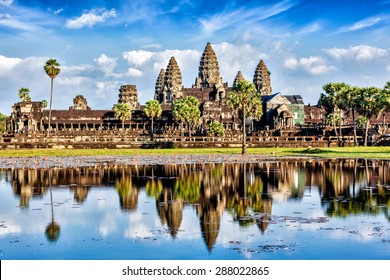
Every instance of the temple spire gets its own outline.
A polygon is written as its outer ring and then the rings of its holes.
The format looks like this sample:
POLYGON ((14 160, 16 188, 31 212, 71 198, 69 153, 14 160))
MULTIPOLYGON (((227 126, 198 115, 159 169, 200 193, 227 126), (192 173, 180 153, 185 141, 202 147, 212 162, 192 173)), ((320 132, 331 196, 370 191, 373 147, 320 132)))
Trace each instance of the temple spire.
POLYGON ((253 80, 254 86, 255 84, 256 89, 262 96, 265 95, 271 95, 272 93, 271 83, 270 78, 270 73, 265 64, 263 60, 260 60, 260 61, 256 68, 253 80))
POLYGON ((233 83, 233 87, 239 83, 240 82, 245 80, 241 72, 242 71, 238 71, 238 72, 235 78, 233 83))
POLYGON ((163 103, 170 103, 176 99, 180 98, 184 95, 183 94, 182 78, 180 69, 176 61, 175 57, 171 57, 165 72, 164 77, 163 99, 164 99, 163 103))
POLYGON ((221 82, 219 67, 217 58, 215 53, 209 41, 205 48, 200 61, 198 77, 196 79, 194 88, 195 87, 199 88, 204 87, 210 87, 221 82))
POLYGON ((161 104, 162 103, 164 102, 163 98, 164 80, 165 73, 164 69, 161 69, 158 77, 156 81, 155 90, 155 94, 154 99, 158 100, 161 104))

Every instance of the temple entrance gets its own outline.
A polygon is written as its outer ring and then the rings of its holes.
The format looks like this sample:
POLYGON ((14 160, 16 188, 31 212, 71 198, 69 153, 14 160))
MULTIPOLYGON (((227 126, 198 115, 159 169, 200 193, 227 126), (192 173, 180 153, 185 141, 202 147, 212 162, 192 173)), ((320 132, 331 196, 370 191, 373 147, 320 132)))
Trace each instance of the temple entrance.
POLYGON ((284 104, 277 108, 276 113, 277 114, 276 119, 276 127, 279 128, 290 128, 294 127, 294 114, 292 114, 289 107, 285 104, 284 104))

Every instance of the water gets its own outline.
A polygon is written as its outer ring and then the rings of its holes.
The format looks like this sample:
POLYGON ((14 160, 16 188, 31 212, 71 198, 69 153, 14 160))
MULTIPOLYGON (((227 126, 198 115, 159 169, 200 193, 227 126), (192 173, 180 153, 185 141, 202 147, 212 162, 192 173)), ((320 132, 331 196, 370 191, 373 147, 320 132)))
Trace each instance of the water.
POLYGON ((244 164, 239 163, 141 165, 129 165, 111 164, 74 168, 32 169, 0 169, 0 259, 7 260, 87 259, 96 260, 136 259, 193 260, 253 259, 284 260, 365 260, 390 259, 390 161, 353 160, 299 160, 293 161, 271 161, 244 164))

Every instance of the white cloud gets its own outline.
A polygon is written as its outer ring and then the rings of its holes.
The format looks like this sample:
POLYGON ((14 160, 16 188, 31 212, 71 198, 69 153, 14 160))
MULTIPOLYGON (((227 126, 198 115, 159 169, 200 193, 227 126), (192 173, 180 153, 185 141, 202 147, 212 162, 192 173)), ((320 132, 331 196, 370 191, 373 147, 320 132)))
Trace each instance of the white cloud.
POLYGON ((302 28, 298 33, 299 34, 304 34, 316 32, 322 29, 322 24, 319 22, 315 22, 311 23, 302 28))
POLYGON ((24 23, 24 22, 9 14, 0 14, 0 26, 4 26, 10 28, 22 30, 27 31, 35 31, 39 29, 40 28, 30 23, 24 23))
MULTIPOLYGON (((98 83, 97 81, 95 85, 96 89, 96 96, 101 99, 104 99, 108 97, 106 96, 110 96, 114 94, 117 94, 118 90, 120 87, 122 83, 113 81, 115 82, 110 81, 106 82, 99 81, 98 83)), ((106 109, 110 109, 111 108, 107 108, 107 103, 105 103, 105 107, 106 109)), ((117 101, 113 99, 113 104, 117 101)))
POLYGON ((57 15, 63 12, 65 10, 61 8, 62 9, 58 9, 53 12, 56 16, 57 15))
POLYGON ((136 77, 141 77, 143 76, 143 72, 137 69, 133 68, 129 68, 126 74, 125 75, 125 76, 136 77))
POLYGON ((122 54, 123 59, 127 61, 130 64, 132 64, 136 66, 140 66, 151 60, 151 59, 154 54, 154 52, 142 50, 139 50, 135 51, 127 51, 122 54))
POLYGON ((343 27, 339 29, 337 33, 341 33, 346 32, 355 31, 366 28, 374 26, 381 23, 386 23, 390 20, 390 16, 388 15, 378 15, 376 16, 367 18, 357 22, 349 26, 343 27))
POLYGON ((245 9, 243 8, 231 11, 224 12, 216 14, 211 17, 207 18, 200 18, 199 22, 201 26, 201 37, 205 38, 213 35, 216 31, 224 29, 230 27, 237 27, 242 31, 242 26, 252 26, 260 21, 271 17, 279 14, 288 10, 297 4, 292 1, 288 1, 284 0, 277 3, 273 5, 267 6, 263 6, 250 9, 245 9))
POLYGON ((0 5, 7 6, 13 5, 11 4, 15 1, 13 0, 0 0, 0 5))
POLYGON ((387 57, 390 55, 390 49, 383 49, 372 46, 366 45, 361 45, 357 46, 351 46, 348 48, 338 48, 326 49, 324 50, 329 56, 338 60, 346 59, 349 60, 353 60, 359 62, 364 62, 380 58, 387 57))
POLYGON ((143 49, 160 49, 163 47, 159 44, 146 44, 148 45, 144 45, 139 48, 143 49))
POLYGON ((101 54, 99 58, 95 59, 94 60, 105 75, 105 76, 109 76, 113 74, 114 70, 117 65, 117 59, 115 58, 111 58, 104 54, 101 54))
POLYGON ((78 76, 64 77, 58 76, 57 80, 58 85, 62 86, 71 87, 77 86, 77 87, 81 86, 85 84, 91 80, 89 77, 78 76))
POLYGON ((294 70, 299 69, 303 70, 308 73, 312 75, 316 75, 325 74, 335 70, 335 67, 329 65, 328 66, 326 62, 323 58, 316 56, 309 56, 311 57, 306 57, 298 59, 297 59, 293 57, 287 58, 284 62, 284 66, 285 68, 294 70))
POLYGON ((0 77, 9 75, 12 71, 15 66, 23 60, 19 58, 10 58, 0 55, 0 77))
POLYGON ((99 23, 104 23, 107 19, 111 18, 116 17, 117 14, 115 9, 110 10, 108 11, 104 9, 100 9, 102 10, 92 10, 87 13, 82 14, 79 18, 68 19, 65 25, 66 28, 71 29, 80 29, 86 27, 91 27, 99 23))

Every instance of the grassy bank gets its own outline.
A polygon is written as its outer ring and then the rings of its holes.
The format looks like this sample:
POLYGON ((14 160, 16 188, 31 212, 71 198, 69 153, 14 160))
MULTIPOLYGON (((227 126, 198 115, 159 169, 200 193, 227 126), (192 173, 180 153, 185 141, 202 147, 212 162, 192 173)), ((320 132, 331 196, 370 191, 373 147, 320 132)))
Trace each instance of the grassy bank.
MULTIPOLYGON (((140 156, 145 155, 169 155, 192 154, 241 154, 241 148, 196 148, 194 149, 46 149, 0 150, 0 157, 41 156, 98 156, 102 155, 113 156, 119 155, 123 156, 128 155, 140 156)), ((347 147, 343 148, 314 148, 310 149, 304 148, 248 148, 248 154, 256 154, 270 156, 311 156, 337 158, 348 158, 352 157, 390 159, 390 147, 347 147)))

